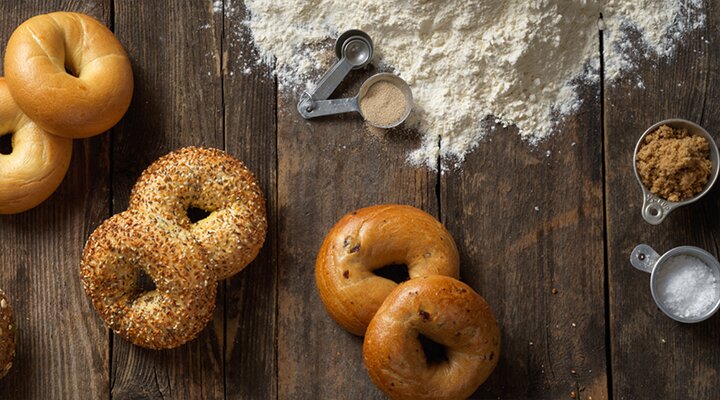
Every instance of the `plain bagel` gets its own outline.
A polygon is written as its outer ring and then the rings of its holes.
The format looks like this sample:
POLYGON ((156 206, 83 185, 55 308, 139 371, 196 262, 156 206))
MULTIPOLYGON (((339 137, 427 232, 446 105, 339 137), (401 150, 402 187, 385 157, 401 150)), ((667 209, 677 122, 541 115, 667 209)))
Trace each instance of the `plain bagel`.
POLYGON ((486 380, 497 364, 500 353, 500 332, 495 318, 489 306, 482 297, 465 284, 452 278, 443 276, 429 276, 405 282, 396 288, 387 298, 368 327, 364 341, 363 352, 365 364, 372 381, 391 399, 425 400, 466 399, 486 380), (433 360, 426 353, 423 343, 429 340, 444 347, 444 357, 433 360))
POLYGON ((325 239, 317 257, 315 274, 320 296, 331 317, 347 330, 355 335, 363 335, 370 321, 387 296, 397 285, 395 281, 373 274, 376 269, 395 264, 406 265, 410 279, 428 275, 444 275, 459 278, 459 255, 454 241, 448 232, 438 220, 421 210, 411 206, 390 204, 373 206, 354 211, 341 218, 331 230, 325 239))
POLYGON ((54 12, 33 17, 21 24, 10 37, 5 53, 4 66, 7 82, 13 97, 25 114, 42 128, 54 134, 69 138, 84 138, 99 134, 109 129, 119 121, 129 107, 133 90, 133 79, 130 62, 124 49, 111 31, 94 18, 80 13, 54 12))
POLYGON ((62 181, 69 167, 72 153, 72 140, 48 134, 22 113, 10 95, 4 78, 0 78, 0 139, 6 140, 9 136, 10 149, 4 150, 10 154, 0 154, 0 214, 16 214, 32 208, 44 201, 55 191, 62 181))

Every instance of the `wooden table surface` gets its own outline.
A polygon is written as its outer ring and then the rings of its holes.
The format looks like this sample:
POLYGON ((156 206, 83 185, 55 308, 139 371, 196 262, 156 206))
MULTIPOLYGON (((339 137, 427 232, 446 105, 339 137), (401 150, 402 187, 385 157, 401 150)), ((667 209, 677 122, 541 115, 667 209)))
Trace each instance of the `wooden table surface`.
MULTIPOLYGON (((484 296, 495 310, 502 332, 502 354, 497 369, 473 398, 533 398, 623 399, 708 399, 720 397, 720 316, 695 325, 681 325, 664 316, 653 304, 646 275, 629 266, 629 253, 637 243, 648 243, 661 252, 678 245, 697 245, 717 256, 720 251, 720 199, 717 188, 697 204, 675 211, 660 227, 649 226, 640 217, 641 194, 632 172, 632 152, 636 139, 649 124, 673 116, 697 121, 718 138, 720 130, 720 51, 718 2, 709 3, 706 27, 683 38, 675 59, 642 61, 638 74, 646 88, 639 88, 634 79, 583 87, 584 108, 561 124, 561 130, 534 150, 519 139, 515 128, 499 129, 470 154, 460 169, 439 173, 406 165, 404 155, 419 144, 417 135, 394 132, 379 138, 370 135, 356 116, 306 122, 295 111, 296 94, 279 91, 268 67, 257 65, 240 0, 224 0, 223 9, 238 7, 237 13, 213 12, 212 0, 161 2, 118 0, 4 0, 0 2, 0 54, 14 28, 32 15, 58 10, 82 11, 104 21, 124 44, 132 60, 136 91, 129 112, 109 134, 75 142, 71 168, 59 191, 38 208, 16 216, 0 216, 0 285, 8 294, 16 312, 17 356, 11 373, 0 382, 0 399, 370 399, 383 397, 368 378, 362 363, 362 340, 343 331, 325 313, 314 284, 314 258, 325 235, 337 219, 350 210, 367 205, 392 202, 415 205, 440 218, 456 239, 462 258, 462 279, 484 296), (221 284, 214 318, 199 338, 173 351, 150 351, 133 346, 106 329, 83 293, 79 277, 79 260, 86 238, 104 219, 127 208, 129 190, 143 169, 160 156, 188 144, 222 148, 245 161, 258 177, 267 196, 269 231, 263 252, 246 270, 221 284), (253 72, 242 73, 249 59, 253 72)), ((352 73, 340 92, 351 93, 371 71, 352 73)))

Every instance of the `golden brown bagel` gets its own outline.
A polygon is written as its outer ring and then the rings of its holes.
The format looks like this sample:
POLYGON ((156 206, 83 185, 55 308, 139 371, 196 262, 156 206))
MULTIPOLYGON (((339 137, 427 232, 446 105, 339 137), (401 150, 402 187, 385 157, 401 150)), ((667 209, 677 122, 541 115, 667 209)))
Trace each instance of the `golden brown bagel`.
POLYGON ((52 135, 44 131, 23 114, 11 97, 4 78, 0 78, 0 137, 11 134, 12 151, 8 154, 0 154, 0 214, 13 214, 23 212, 36 206, 45 200, 55 191, 62 181, 69 167, 72 153, 72 141, 52 135))
POLYGON ((13 312, 8 300, 4 292, 0 289, 0 378, 4 377, 12 367, 12 363, 15 355, 15 337, 16 331, 14 323, 13 312))
POLYGON ((161 217, 130 210, 114 216, 107 220, 89 236, 82 258, 81 273, 83 286, 97 311, 108 327, 127 340, 137 345, 152 349, 165 349, 177 347, 197 336, 210 320, 214 310, 217 284, 207 267, 208 261, 201 247, 186 230, 161 217), (155 290, 143 291, 138 285, 138 270, 142 270, 154 281, 155 290))
POLYGON ((129 208, 162 216, 189 230, 204 248, 212 264, 211 268, 217 280, 225 279, 237 273, 254 260, 263 245, 267 229, 265 202, 263 194, 254 176, 241 161, 220 150, 206 148, 188 147, 173 152, 160 158, 144 171, 132 191, 129 208), (189 208, 197 208, 209 213, 205 218, 193 223, 188 215, 189 208))
POLYGON ((85 138, 102 133, 117 123, 128 109, 133 91, 133 80, 130 62, 124 49, 111 31, 98 21, 84 14, 65 12, 56 12, 32 17, 17 28, 9 38, 4 61, 4 67, 9 87, 13 97, 25 114, 42 128, 54 134, 69 138, 85 138))
POLYGON ((459 278, 459 255, 453 239, 440 222, 430 215, 414 207, 402 205, 378 205, 357 210, 346 215, 337 222, 325 239, 319 252, 316 264, 316 280, 320 296, 327 310, 334 320, 350 332, 357 335, 363 335, 371 319, 386 297, 398 285, 394 281, 375 275, 373 271, 388 265, 399 264, 406 265, 410 279, 428 275, 445 275, 459 278))
POLYGON ((464 283, 449 277, 441 276, 428 276, 403 282, 387 298, 369 325, 364 341, 363 354, 366 367, 373 382, 391 399, 434 400, 467 398, 484 382, 496 366, 500 353, 500 334, 494 315, 485 300, 464 283), (420 340, 421 335, 445 347, 446 360, 433 363, 428 360, 420 340))

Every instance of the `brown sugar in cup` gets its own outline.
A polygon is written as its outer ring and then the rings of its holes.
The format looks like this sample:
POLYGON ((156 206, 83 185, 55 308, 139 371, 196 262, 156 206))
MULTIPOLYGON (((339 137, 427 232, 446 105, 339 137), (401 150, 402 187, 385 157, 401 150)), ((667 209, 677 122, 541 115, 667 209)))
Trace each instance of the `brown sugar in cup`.
POLYGON ((678 202, 689 199, 701 192, 707 183, 711 174, 712 164, 710 157, 710 144, 705 137, 691 134, 686 128, 673 128, 667 125, 662 125, 654 131, 644 137, 636 156, 636 165, 638 173, 644 185, 653 193, 664 199, 674 202, 678 202))
POLYGON ((720 157, 715 139, 702 127, 690 121, 682 119, 667 119, 654 124, 643 133, 636 144, 633 159, 633 167, 636 178, 642 190, 643 198, 641 213, 646 222, 656 225, 662 222, 671 211, 678 207, 692 203, 703 197, 714 184, 720 171, 720 157))

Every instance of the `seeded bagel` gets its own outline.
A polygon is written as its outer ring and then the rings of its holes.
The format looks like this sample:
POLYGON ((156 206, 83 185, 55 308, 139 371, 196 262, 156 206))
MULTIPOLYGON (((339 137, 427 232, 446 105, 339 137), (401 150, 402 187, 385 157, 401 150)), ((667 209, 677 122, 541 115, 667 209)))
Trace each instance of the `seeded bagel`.
POLYGON ((196 337, 212 318, 215 302, 217 284, 207 266, 209 262, 202 248, 186 230, 160 216, 129 210, 116 215, 107 220, 91 234, 84 250, 81 267, 81 276, 84 289, 98 313, 110 329, 125 339, 137 345, 152 349, 166 349, 179 346, 196 337), (156 289, 145 291, 138 286, 138 275, 140 270, 144 271, 154 283, 156 289))
POLYGON ((15 354, 15 338, 16 332, 12 309, 4 292, 0 289, 0 378, 4 377, 9 371, 11 369, 15 354))
POLYGON ((145 170, 133 188, 130 199, 130 208, 161 216, 190 231, 205 250, 211 262, 211 268, 217 280, 225 279, 239 272, 256 257, 264 242, 267 229, 266 213, 264 196, 254 176, 241 161, 218 149, 187 147, 173 152, 160 158, 145 170), (188 214, 192 208, 207 213, 206 217, 194 222, 188 214))

